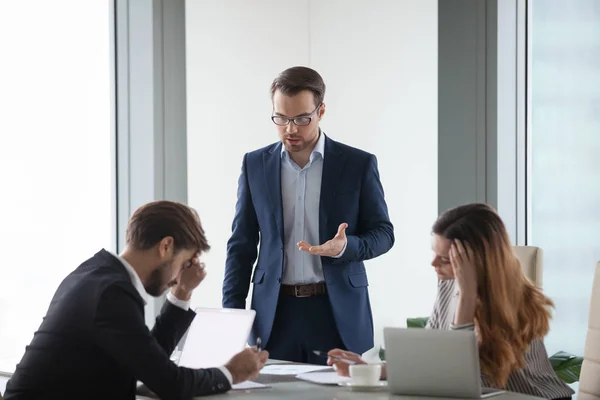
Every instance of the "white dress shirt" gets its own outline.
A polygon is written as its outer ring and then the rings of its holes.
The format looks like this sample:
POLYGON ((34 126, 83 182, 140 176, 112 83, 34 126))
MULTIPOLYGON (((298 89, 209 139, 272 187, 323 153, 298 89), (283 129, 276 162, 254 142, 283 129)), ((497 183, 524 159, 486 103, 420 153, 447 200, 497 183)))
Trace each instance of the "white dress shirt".
MULTIPOLYGON (((146 299, 147 293, 139 276, 127 260, 117 254, 110 252, 113 256, 119 260, 126 270, 131 280, 133 285, 146 305, 146 299)), ((173 305, 186 311, 190 308, 190 300, 183 300, 179 299, 169 290, 167 294, 167 300, 173 305)), ((228 380, 230 384, 233 384, 232 376, 229 370, 224 366, 218 367, 228 380)))
MULTIPOLYGON (((310 156, 309 162, 302 169, 292 160, 285 146, 281 145, 281 190, 283 210, 284 242, 284 259, 282 283, 288 285, 307 284, 325 281, 322 268, 321 257, 299 250, 297 243, 303 240, 312 245, 320 245, 319 230, 319 218, 320 198, 325 147, 325 134, 320 131, 318 140, 310 156)), ((340 258, 345 250, 345 248, 334 258, 340 258)))

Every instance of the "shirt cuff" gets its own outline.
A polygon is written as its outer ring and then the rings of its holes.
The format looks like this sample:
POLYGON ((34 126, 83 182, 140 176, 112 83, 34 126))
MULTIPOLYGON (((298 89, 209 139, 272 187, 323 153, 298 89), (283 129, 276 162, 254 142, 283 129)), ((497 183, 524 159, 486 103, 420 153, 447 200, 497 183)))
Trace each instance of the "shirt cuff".
POLYGON ((233 380, 232 375, 228 369, 224 366, 220 366, 222 367, 218 367, 218 368, 225 376, 231 385, 233 385, 233 380))
POLYGON ((186 311, 188 311, 190 307, 190 301, 188 300, 181 300, 179 299, 169 290, 167 294, 167 301, 168 301, 173 305, 186 311))
POLYGON ((347 245, 347 240, 346 242, 343 249, 341 251, 338 255, 334 256, 331 257, 333 258, 341 258, 345 252, 347 245))
POLYGON ((452 331, 453 330, 474 330, 474 323, 470 323, 458 325, 456 325, 452 323, 450 327, 452 331))

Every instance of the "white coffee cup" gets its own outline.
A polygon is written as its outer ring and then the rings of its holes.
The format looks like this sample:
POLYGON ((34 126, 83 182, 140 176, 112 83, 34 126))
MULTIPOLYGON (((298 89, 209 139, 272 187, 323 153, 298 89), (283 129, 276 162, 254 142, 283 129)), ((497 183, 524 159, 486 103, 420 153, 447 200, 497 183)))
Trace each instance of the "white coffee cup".
POLYGON ((354 365, 350 365, 349 370, 350 379, 352 384, 366 386, 372 386, 376 385, 379 381, 381 376, 381 364, 356 364, 354 365))

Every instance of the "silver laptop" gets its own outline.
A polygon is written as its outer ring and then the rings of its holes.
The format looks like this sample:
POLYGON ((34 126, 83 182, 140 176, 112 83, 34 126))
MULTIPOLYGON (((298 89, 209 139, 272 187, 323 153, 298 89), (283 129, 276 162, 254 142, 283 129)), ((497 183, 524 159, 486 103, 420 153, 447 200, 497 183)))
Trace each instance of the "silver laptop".
POLYGON ((391 394, 439 397, 475 398, 485 398, 503 393, 505 391, 489 388, 482 388, 480 381, 480 371, 478 349, 474 331, 456 331, 410 328, 384 328, 384 335, 388 386, 391 394))
MULTIPOLYGON (((195 308, 196 315, 189 329, 179 358, 172 357, 171 360, 180 366, 196 369, 203 368, 217 367, 223 365, 236 354, 244 349, 255 318, 255 311, 242 309, 202 308, 195 308)), ((136 395, 151 398, 158 398, 151 390, 139 382, 136 389, 136 395)))

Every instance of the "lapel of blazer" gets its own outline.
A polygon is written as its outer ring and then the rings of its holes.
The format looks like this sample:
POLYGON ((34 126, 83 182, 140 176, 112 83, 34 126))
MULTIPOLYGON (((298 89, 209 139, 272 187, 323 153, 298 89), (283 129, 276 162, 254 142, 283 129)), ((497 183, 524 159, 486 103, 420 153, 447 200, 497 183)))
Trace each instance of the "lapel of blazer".
POLYGON ((264 174, 269 195, 269 204, 273 211, 273 215, 275 219, 280 239, 282 244, 284 243, 283 232, 283 211, 281 189, 281 143, 274 145, 267 151, 263 152, 263 160, 264 174))
MULTIPOLYGON (((328 217, 332 206, 335 200, 336 195, 340 183, 345 161, 345 155, 336 142, 325 136, 325 146, 320 197, 319 218, 319 227, 320 245, 331 238, 327 232, 328 217)), ((337 232, 337 227, 334 228, 337 232)))

